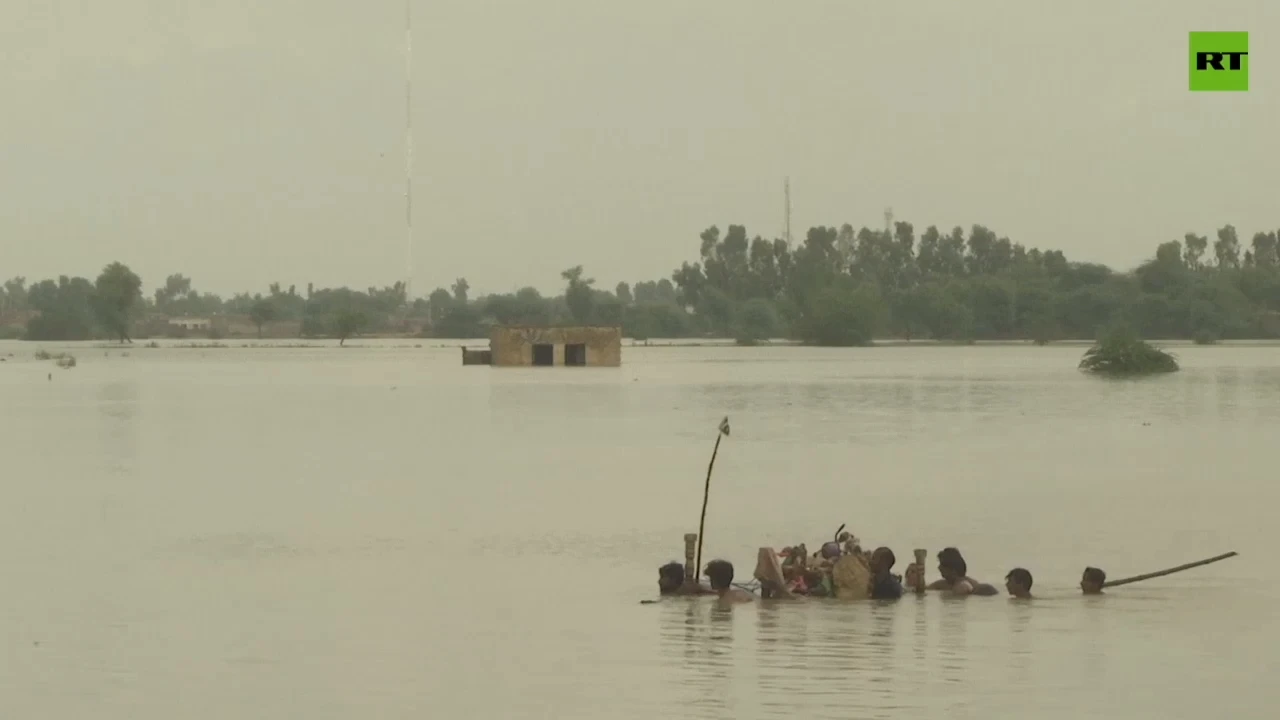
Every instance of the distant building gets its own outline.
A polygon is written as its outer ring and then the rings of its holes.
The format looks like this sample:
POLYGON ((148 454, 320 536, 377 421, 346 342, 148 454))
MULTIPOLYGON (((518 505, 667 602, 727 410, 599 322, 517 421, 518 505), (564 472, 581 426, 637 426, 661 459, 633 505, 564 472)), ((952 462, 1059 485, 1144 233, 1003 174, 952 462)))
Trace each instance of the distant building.
POLYGON ((191 331, 208 331, 211 326, 211 322, 209 318, 193 317, 172 317, 168 319, 168 325, 191 331))
MULTIPOLYGON (((489 363, 495 366, 584 366, 617 367, 621 365, 621 341, 622 331, 620 326, 577 326, 571 327, 519 326, 494 326, 491 331, 489 348, 487 352, 489 363)), ((485 351, 464 350, 464 364, 478 364, 485 351)))

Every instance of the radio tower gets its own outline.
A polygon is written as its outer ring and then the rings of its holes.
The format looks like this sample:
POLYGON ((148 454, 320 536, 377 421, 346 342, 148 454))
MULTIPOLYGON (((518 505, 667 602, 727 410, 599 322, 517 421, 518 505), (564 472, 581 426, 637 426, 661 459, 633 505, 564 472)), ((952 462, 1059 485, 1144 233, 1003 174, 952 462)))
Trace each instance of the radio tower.
POLYGON ((405 52, 406 56, 405 115, 405 200, 407 275, 404 288, 406 305, 412 305, 413 259, 412 199, 413 151, 412 136, 412 61, 411 0, 405 0, 405 52))
POLYGON ((792 242, 791 227, 791 213, 792 209, 790 189, 789 177, 784 178, 784 221, 783 238, 788 248, 790 248, 792 242))
POLYGON ((887 207, 884 212, 886 235, 887 239, 892 239, 894 234, 894 227, 893 223, 894 217, 892 207, 887 207))

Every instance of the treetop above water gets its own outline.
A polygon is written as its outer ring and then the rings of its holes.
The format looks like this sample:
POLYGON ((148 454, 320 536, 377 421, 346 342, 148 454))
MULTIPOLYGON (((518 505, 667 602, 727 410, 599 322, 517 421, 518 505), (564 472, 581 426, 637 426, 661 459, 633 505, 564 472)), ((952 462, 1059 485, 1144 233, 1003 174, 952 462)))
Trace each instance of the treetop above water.
POLYGON ((1116 376, 1133 376, 1177 372, 1179 367, 1173 355, 1142 340, 1128 327, 1119 327, 1108 330, 1084 355, 1079 366, 1084 371, 1098 374, 1116 376))

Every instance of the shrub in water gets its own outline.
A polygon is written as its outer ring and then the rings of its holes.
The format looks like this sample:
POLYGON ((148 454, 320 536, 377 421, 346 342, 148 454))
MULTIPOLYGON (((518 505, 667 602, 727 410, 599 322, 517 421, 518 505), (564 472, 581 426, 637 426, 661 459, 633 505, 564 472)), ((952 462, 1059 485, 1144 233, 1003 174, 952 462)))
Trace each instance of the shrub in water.
POLYGON ((1084 355, 1079 365, 1080 369, 1087 372, 1114 376, 1129 375, 1143 375, 1179 371, 1179 366, 1172 355, 1147 343, 1125 328, 1116 328, 1105 333, 1084 355))

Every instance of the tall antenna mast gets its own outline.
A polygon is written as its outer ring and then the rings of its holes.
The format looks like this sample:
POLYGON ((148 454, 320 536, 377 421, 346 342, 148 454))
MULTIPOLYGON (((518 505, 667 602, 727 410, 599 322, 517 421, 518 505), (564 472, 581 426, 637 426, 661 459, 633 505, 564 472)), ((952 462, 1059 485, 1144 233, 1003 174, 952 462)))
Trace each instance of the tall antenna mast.
POLYGON ((792 242, 791 227, 791 213, 792 209, 790 189, 789 176, 784 179, 784 240, 789 248, 792 242))
POLYGON ((887 207, 884 212, 885 224, 885 229, 887 238, 892 239, 894 234, 894 227, 893 223, 894 217, 892 207, 887 207))
POLYGON ((405 51, 406 56, 405 115, 405 194, 407 273, 404 289, 406 305, 412 305, 413 259, 412 198, 413 154, 412 109, 412 41, 411 10, 412 0, 405 0, 405 51))

